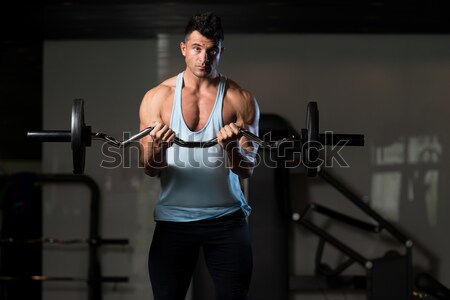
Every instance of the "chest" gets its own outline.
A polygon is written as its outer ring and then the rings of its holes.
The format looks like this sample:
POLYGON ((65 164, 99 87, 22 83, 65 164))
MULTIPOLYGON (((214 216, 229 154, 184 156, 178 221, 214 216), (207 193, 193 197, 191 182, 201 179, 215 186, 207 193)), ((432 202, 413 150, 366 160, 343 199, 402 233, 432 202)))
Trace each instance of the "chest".
MULTIPOLYGON (((181 100, 181 111, 184 122, 191 131, 198 131, 205 127, 212 113, 219 114, 221 111, 222 123, 225 125, 236 121, 236 114, 233 109, 226 96, 224 96, 222 107, 218 106, 215 107, 216 103, 217 89, 215 91, 200 93, 195 93, 183 90, 181 100)), ((170 101, 166 101, 165 107, 162 111, 162 118, 165 124, 170 124, 170 119, 172 114, 173 104, 173 96, 170 101)))
POLYGON ((211 115, 215 106, 216 99, 215 95, 210 93, 196 94, 187 91, 182 94, 181 109, 183 118, 186 124, 191 131, 197 131, 201 129, 205 126, 211 115))

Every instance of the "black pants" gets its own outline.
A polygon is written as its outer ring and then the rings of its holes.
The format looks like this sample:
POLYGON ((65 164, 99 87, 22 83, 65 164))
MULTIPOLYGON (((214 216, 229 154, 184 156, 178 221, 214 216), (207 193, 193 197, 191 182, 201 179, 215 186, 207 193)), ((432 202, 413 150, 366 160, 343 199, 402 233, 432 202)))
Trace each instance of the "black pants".
POLYGON ((218 300, 243 300, 248 299, 248 292, 252 269, 252 252, 249 237, 247 221, 242 217, 219 219, 209 222, 157 222, 149 256, 149 271, 155 300, 184 300, 186 295, 197 260, 200 247, 203 247, 206 263, 214 283, 218 300))

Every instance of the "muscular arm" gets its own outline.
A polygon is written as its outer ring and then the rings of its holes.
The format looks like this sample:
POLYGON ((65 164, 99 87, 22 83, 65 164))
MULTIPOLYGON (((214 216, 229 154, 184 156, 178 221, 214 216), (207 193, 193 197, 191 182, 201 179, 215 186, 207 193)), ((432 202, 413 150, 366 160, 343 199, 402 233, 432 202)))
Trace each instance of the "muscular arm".
POLYGON ((256 135, 258 135, 259 125, 259 108, 256 100, 250 92, 240 90, 236 98, 233 94, 231 103, 236 113, 236 122, 225 126, 217 133, 218 141, 225 150, 227 154, 229 166, 233 172, 237 174, 242 178, 247 178, 251 176, 256 165, 256 157, 258 146, 248 138, 239 134, 238 126, 243 128, 251 132, 256 135))
POLYGON ((146 93, 142 101, 139 112, 140 122, 140 130, 150 127, 154 127, 150 134, 140 139, 140 160, 145 169, 145 173, 150 176, 154 176, 159 174, 162 168, 166 167, 165 150, 169 144, 166 142, 173 140, 175 135, 171 129, 166 125, 164 123, 161 116, 161 110, 164 100, 170 92, 169 88, 163 86, 159 86, 146 93))

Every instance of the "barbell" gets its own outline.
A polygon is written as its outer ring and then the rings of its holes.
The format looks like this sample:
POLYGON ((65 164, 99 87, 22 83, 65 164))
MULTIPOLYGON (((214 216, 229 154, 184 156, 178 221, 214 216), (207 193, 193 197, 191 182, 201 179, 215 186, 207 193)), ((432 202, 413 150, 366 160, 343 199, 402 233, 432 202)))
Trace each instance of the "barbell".
MULTIPOLYGON (((294 137, 285 138, 275 141, 266 141, 249 131, 242 128, 239 129, 240 133, 256 143, 260 148, 270 150, 278 149, 287 143, 298 142, 303 162, 307 170, 307 176, 313 177, 317 174, 319 167, 319 151, 323 145, 364 146, 364 135, 360 134, 338 134, 330 132, 324 133, 319 133, 319 112, 317 102, 309 102, 307 106, 306 117, 306 129, 301 130, 300 138, 294 137)), ((91 127, 85 124, 84 111, 84 103, 83 99, 74 99, 72 105, 71 126, 71 130, 59 130, 31 131, 27 132, 27 139, 31 141, 44 142, 71 142, 73 165, 73 174, 83 174, 85 165, 86 147, 91 146, 93 140, 102 140, 115 147, 119 148, 129 146, 132 142, 140 139, 149 134, 153 128, 149 127, 141 131, 125 140, 120 141, 106 134, 97 132, 92 132, 91 127)), ((217 145, 217 138, 202 142, 185 141, 175 136, 173 143, 181 147, 196 148, 198 147, 203 148, 211 147, 217 145)))

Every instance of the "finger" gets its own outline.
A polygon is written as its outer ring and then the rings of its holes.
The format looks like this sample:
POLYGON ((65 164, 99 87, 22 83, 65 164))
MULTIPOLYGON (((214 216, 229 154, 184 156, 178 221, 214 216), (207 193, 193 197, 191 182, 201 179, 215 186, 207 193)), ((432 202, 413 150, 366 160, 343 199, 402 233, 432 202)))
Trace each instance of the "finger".
POLYGON ((165 141, 168 139, 173 132, 173 131, 169 126, 165 125, 157 132, 156 133, 156 137, 158 140, 165 141))
POLYGON ((162 140, 165 141, 170 141, 172 136, 173 136, 174 138, 175 134, 172 129, 169 128, 164 134, 162 137, 162 140))
POLYGON ((221 128, 218 132, 217 130, 216 136, 219 143, 223 140, 223 136, 221 130, 221 128))
POLYGON ((158 128, 164 124, 160 123, 162 122, 156 121, 152 123, 150 127, 152 127, 154 130, 157 126, 158 128))
POLYGON ((159 144, 162 142, 162 138, 164 134, 169 128, 169 127, 161 123, 160 123, 150 132, 150 136, 152 140, 152 142, 159 144))
POLYGON ((157 131, 155 135, 158 140, 162 140, 163 138, 163 137, 168 130, 170 130, 170 128, 166 125, 162 125, 162 127, 157 131))
POLYGON ((175 132, 171 132, 173 133, 168 137, 167 142, 170 148, 171 145, 172 146, 176 135, 175 132))
POLYGON ((230 127, 230 126, 227 125, 221 129, 221 132, 224 137, 224 138, 228 138, 232 136, 233 133, 230 127))
POLYGON ((240 133, 240 128, 236 123, 232 123, 228 125, 230 126, 229 127, 231 130, 235 135, 239 135, 240 133))
POLYGON ((156 137, 156 133, 162 128, 163 124, 159 122, 154 122, 150 134, 152 137, 156 137))

